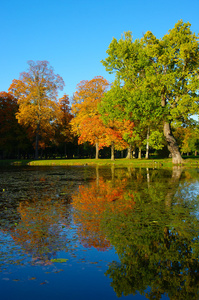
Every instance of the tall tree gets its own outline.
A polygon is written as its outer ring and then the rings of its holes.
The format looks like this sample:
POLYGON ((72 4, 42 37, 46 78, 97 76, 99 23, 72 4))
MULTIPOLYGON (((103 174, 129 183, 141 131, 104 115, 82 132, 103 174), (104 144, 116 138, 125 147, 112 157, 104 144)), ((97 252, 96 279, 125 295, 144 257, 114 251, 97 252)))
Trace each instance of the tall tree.
POLYGON ((96 146, 96 159, 98 158, 99 150, 102 147, 106 145, 106 128, 101 119, 97 107, 109 85, 108 81, 101 76, 98 76, 89 81, 85 80, 80 82, 77 86, 77 90, 74 95, 73 99, 72 110, 73 115, 74 113, 74 118, 71 122, 73 132, 77 134, 79 138, 78 141, 80 144, 89 141, 91 144, 96 146))
POLYGON ((19 111, 16 115, 19 123, 26 126, 30 126, 35 135, 35 157, 37 160, 38 156, 39 136, 41 136, 44 131, 48 132, 54 125, 56 117, 59 112, 59 108, 56 102, 58 94, 58 90, 62 90, 64 86, 64 82, 62 78, 54 73, 53 68, 49 66, 49 62, 45 61, 28 61, 29 68, 28 72, 24 72, 20 74, 19 80, 13 80, 9 90, 18 100, 19 107, 19 111))
POLYGON ((171 131, 171 124, 177 122, 185 122, 190 118, 191 114, 198 113, 198 104, 199 98, 198 94, 199 84, 198 76, 199 72, 199 48, 198 37, 190 29, 190 23, 184 23, 180 20, 162 39, 158 39, 149 31, 139 40, 133 41, 131 33, 128 32, 118 41, 114 38, 107 51, 108 57, 102 62, 108 72, 116 72, 116 78, 122 80, 124 86, 129 93, 130 97, 125 98, 123 97, 120 103, 133 117, 133 111, 129 109, 131 105, 141 107, 142 101, 136 102, 144 92, 147 100, 143 99, 144 102, 150 104, 148 110, 152 117, 162 109, 163 129, 164 135, 167 142, 168 148, 172 156, 172 163, 181 163, 182 160, 177 143, 171 131), (150 108, 155 100, 155 106, 153 110, 150 108))

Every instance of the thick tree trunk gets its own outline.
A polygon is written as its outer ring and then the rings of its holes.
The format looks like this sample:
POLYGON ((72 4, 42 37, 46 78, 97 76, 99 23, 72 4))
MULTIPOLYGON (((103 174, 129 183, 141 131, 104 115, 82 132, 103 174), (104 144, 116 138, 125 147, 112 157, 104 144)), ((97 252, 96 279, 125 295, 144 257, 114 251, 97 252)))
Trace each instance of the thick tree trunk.
MULTIPOLYGON (((164 126, 164 130, 163 128, 165 139, 166 137, 167 145, 168 149, 171 154, 172 158, 172 163, 175 164, 180 164, 184 161, 183 160, 180 153, 178 145, 171 131, 170 124, 167 122, 165 120, 163 126, 164 126)), ((161 99, 161 103, 162 107, 166 107, 166 99, 164 95, 164 91, 165 92, 164 90, 161 99)))
POLYGON ((111 167, 112 183, 114 186, 115 180, 115 164, 112 164, 111 167))
POLYGON ((96 144, 96 157, 94 158, 98 159, 99 157, 99 145, 97 141, 96 144))
POLYGON ((168 209, 168 207, 170 208, 172 204, 173 198, 176 193, 177 189, 179 185, 181 176, 183 169, 181 166, 173 166, 172 172, 172 176, 169 182, 167 190, 168 190, 167 195, 165 197, 165 204, 168 209))
POLYGON ((172 158, 172 163, 175 164, 180 164, 184 161, 183 160, 180 153, 178 145, 173 135, 172 134, 171 130, 170 125, 168 122, 164 122, 164 135, 166 139, 167 143, 168 150, 170 151, 172 158))
POLYGON ((111 142, 111 160, 115 160, 114 154, 115 148, 114 142, 111 142))
POLYGON ((130 144, 127 150, 127 154, 126 159, 131 159, 132 157, 132 147, 130 144))

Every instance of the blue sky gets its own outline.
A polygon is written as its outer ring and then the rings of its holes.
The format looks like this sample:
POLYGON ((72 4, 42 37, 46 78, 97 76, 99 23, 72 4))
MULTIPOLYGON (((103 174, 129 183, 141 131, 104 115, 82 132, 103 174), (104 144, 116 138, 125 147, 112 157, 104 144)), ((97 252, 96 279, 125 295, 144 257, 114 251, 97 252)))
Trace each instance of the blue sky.
POLYGON ((115 78, 108 74, 100 61, 106 57, 106 51, 113 37, 119 39, 125 31, 132 31, 134 39, 141 38, 146 31, 150 30, 159 38, 165 35, 169 29, 173 28, 176 22, 181 19, 185 22, 190 22, 192 31, 198 34, 199 30, 199 0, 169 0, 165 1, 159 0, 94 0, 21 0, 0 0, 1 19, 0 34, 1 47, 0 54, 0 91, 7 91, 13 79, 18 79, 20 73, 27 70, 28 67, 27 60, 47 60, 54 69, 55 73, 60 75, 64 79, 65 87, 60 96, 66 93, 71 97, 76 89, 76 85, 82 80, 91 80, 93 77, 101 75, 111 82, 115 78))

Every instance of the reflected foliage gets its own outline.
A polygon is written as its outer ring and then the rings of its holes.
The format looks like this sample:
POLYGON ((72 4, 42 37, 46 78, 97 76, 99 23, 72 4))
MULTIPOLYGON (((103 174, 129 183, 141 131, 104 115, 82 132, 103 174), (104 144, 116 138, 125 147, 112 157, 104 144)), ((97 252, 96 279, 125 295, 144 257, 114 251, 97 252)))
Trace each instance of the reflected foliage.
MULTIPOLYGON (((70 192, 76 188, 74 184, 70 183, 66 186, 67 176, 63 173, 48 174, 47 172, 38 172, 29 173, 33 177, 22 176, 17 172, 12 174, 10 178, 7 177, 6 171, 3 177, 1 183, 4 188, 1 191, 0 212, 0 227, 2 236, 0 240, 3 249, 4 239, 9 238, 9 243, 13 244, 10 239, 10 237, 15 244, 14 248, 18 251, 17 256, 27 254, 31 259, 31 263, 50 264, 52 258, 56 257, 58 251, 73 251, 74 247, 75 239, 70 230, 72 219, 70 205, 70 192)), ((11 258, 12 250, 8 248, 6 251, 1 252, 2 258, 9 262, 14 263, 11 258), (9 260, 5 259, 9 256, 9 260)))
MULTIPOLYGON (((28 263, 46 265, 69 260, 64 257, 59 257, 59 253, 69 252, 72 257, 78 256, 81 251, 90 250, 106 251, 113 247, 119 258, 111 262, 109 257, 106 259, 110 262, 105 274, 111 279, 111 285, 118 297, 140 293, 150 299, 160 299, 165 294, 171 299, 198 299, 199 289, 199 222, 198 169, 186 170, 176 167, 171 170, 153 169, 113 168, 93 168, 87 167, 67 168, 61 172, 59 168, 34 171, 17 169, 13 172, 1 172, 0 177, 0 244, 0 267, 11 263, 24 264, 28 263)), ((80 259, 82 264, 87 261, 80 259)))
POLYGON ((19 223, 11 233, 11 235, 15 242, 21 246, 25 251, 26 253, 31 254, 33 261, 39 261, 42 263, 47 263, 55 256, 57 251, 63 250, 67 250, 67 239, 66 232, 64 235, 63 229, 66 225, 66 228, 69 227, 69 221, 67 218, 68 213, 67 211, 67 207, 63 201, 57 200, 57 201, 45 196, 40 199, 36 196, 31 199, 32 200, 21 202, 17 210, 21 219, 19 223))
POLYGON ((132 209, 134 205, 133 195, 127 192, 126 193, 127 179, 117 180, 113 183, 112 181, 104 181, 103 178, 99 178, 99 181, 91 183, 89 186, 79 186, 79 192, 72 196, 73 203, 72 204, 75 209, 74 218, 75 223, 78 224, 78 233, 82 244, 86 247, 94 247, 100 250, 104 250, 110 247, 110 242, 106 240, 106 238, 100 227, 105 210, 106 211, 108 204, 111 204, 111 209, 113 212, 118 211, 124 211, 128 208, 132 209))
POLYGON ((104 214, 103 225, 104 231, 111 243, 115 247, 120 259, 120 263, 116 262, 112 262, 107 270, 106 275, 112 278, 112 284, 117 296, 134 294, 138 291, 150 299, 160 299, 163 294, 167 294, 172 299, 198 299, 199 283, 199 265, 198 261, 199 255, 198 244, 199 224, 197 215, 198 209, 198 196, 194 195, 194 191, 190 191, 190 185, 182 179, 179 170, 174 170, 167 181, 148 181, 148 186, 140 188, 135 194, 135 207, 133 212, 131 209, 127 215, 122 212, 116 215, 109 210, 104 214), (150 287, 150 291, 146 292, 148 287, 150 287))

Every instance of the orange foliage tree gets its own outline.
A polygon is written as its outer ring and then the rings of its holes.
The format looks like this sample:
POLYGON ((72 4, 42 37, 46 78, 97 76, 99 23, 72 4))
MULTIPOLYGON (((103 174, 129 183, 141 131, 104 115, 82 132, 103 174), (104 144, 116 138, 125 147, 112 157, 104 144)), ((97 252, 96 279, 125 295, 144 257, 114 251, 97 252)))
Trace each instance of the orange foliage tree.
POLYGON ((73 99, 72 110, 73 115, 74 113, 74 118, 71 122, 73 132, 78 135, 79 139, 78 140, 79 144, 86 142, 90 142, 91 144, 96 146, 96 158, 98 158, 99 153, 99 149, 107 145, 106 137, 107 133, 106 128, 101 119, 97 107, 109 85, 108 81, 101 76, 98 76, 89 81, 85 80, 80 82, 77 86, 77 90, 74 95, 73 99))
POLYGON ((54 127, 58 116, 60 111, 58 106, 56 102, 58 94, 58 90, 62 90, 64 86, 64 81, 60 76, 55 74, 52 68, 47 61, 28 61, 29 68, 28 72, 24 72, 20 74, 19 80, 14 79, 9 89, 9 90, 18 100, 19 110, 16 115, 19 123, 27 127, 31 127, 32 131, 35 136, 35 157, 37 160, 38 156, 39 137, 42 138, 42 135, 47 136, 49 132, 54 132, 54 127))
POLYGON ((17 113, 18 109, 17 99, 12 95, 10 93, 4 92, 0 92, 0 157, 2 158, 6 157, 10 157, 13 155, 19 154, 19 150, 25 149, 25 146, 28 146, 28 141, 26 135, 26 134, 22 128, 18 123, 15 114, 17 113))
POLYGON ((105 235, 101 229, 101 223, 104 214, 106 210, 110 210, 118 213, 128 211, 133 209, 135 204, 133 194, 129 192, 126 192, 127 181, 126 179, 120 180, 115 180, 114 182, 108 181, 105 182, 101 177, 97 182, 90 183, 90 186, 80 186, 78 192, 72 196, 72 204, 74 208, 74 220, 76 224, 81 224, 81 226, 78 226, 78 234, 81 240, 82 244, 86 247, 94 247, 99 250, 103 251, 110 247, 110 242, 106 239, 105 235))
POLYGON ((98 107, 103 97, 109 86, 107 80, 100 76, 99 76, 89 81, 82 81, 78 84, 76 92, 73 99, 72 110, 74 117, 71 123, 73 132, 77 134, 79 138, 78 141, 80 144, 86 142, 90 142, 91 144, 96 146, 96 160, 99 154, 99 149, 105 146, 111 146, 111 159, 114 159, 114 149, 121 150, 127 148, 129 145, 124 139, 125 134, 132 135, 134 123, 126 120, 120 121, 111 121, 105 124, 98 110, 98 107))
POLYGON ((128 138, 133 136, 133 133, 134 123, 128 120, 124 120, 122 121, 116 120, 112 121, 110 120, 107 124, 107 133, 106 140, 107 144, 111 145, 111 160, 114 160, 114 150, 121 150, 125 149, 130 146, 129 145, 126 141, 126 137, 128 137, 128 138))

